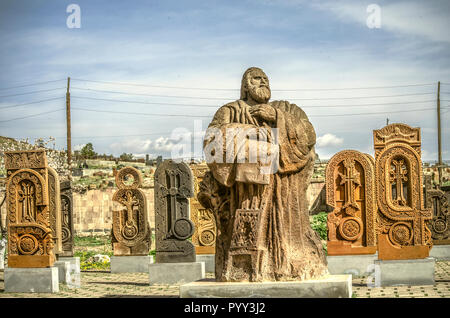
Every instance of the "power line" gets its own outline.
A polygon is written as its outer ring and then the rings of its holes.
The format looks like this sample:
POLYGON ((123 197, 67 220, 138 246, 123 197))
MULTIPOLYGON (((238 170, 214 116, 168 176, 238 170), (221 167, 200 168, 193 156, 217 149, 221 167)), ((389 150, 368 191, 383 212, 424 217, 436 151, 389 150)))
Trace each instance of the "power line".
POLYGON ((17 120, 29 118, 38 116, 51 113, 57 112, 65 109, 63 108, 64 109, 60 109, 44 112, 40 113, 26 116, 22 117, 16 118, 5 120, 1 120, 0 123, 12 121, 17 120))
POLYGON ((2 88, 0 88, 0 90, 5 90, 19 88, 33 86, 35 86, 50 83, 61 81, 66 79, 58 79, 60 80, 56 80, 41 82, 36 82, 34 83, 21 85, 17 86, 2 88))
MULTIPOLYGON (((111 99, 96 98, 81 96, 73 96, 73 97, 82 99, 95 100, 126 103, 146 104, 155 105, 181 106, 197 107, 218 108, 218 105, 209 105, 187 104, 168 103, 154 102, 134 101, 111 99)), ((317 108, 350 107, 358 107, 373 106, 396 105, 414 104, 421 103, 435 102, 435 100, 423 100, 425 101, 402 102, 378 103, 363 104, 345 105, 301 105, 301 108, 317 108)))
MULTIPOLYGON (((72 87, 72 89, 76 89, 88 91, 92 91, 105 93, 118 94, 131 95, 153 97, 175 98, 190 99, 195 99, 216 100, 226 100, 231 98, 229 97, 204 97, 190 96, 168 95, 158 95, 138 93, 126 92, 120 91, 102 90, 76 87, 72 87)), ((350 97, 342 97, 320 98, 285 98, 291 100, 329 100, 352 99, 382 98, 395 97, 413 96, 422 95, 433 95, 436 93, 422 93, 400 94, 396 95, 374 96, 350 97)))
MULTIPOLYGON (((92 80, 72 78, 72 80, 88 82, 100 83, 116 85, 135 86, 145 87, 164 88, 175 89, 196 90, 219 91, 236 91, 241 90, 238 88, 234 89, 224 88, 210 88, 188 87, 174 86, 154 85, 131 83, 120 82, 104 81, 92 80)), ((334 88, 316 88, 294 89, 274 89, 271 91, 313 91, 336 90, 371 89, 392 88, 411 87, 434 85, 436 83, 425 83, 423 84, 413 84, 403 85, 383 86, 361 87, 334 88)))
POLYGON ((56 100, 65 98, 63 97, 58 97, 54 98, 42 100, 30 102, 19 104, 8 106, 4 106, 0 107, 0 109, 5 109, 18 107, 27 105, 40 103, 48 101, 56 100))
POLYGON ((143 113, 127 112, 111 111, 93 110, 89 109, 73 107, 72 109, 79 110, 94 112, 108 113, 125 114, 139 115, 150 116, 154 116, 173 117, 185 117, 204 118, 209 118, 213 115, 209 116, 195 115, 182 114, 184 115, 178 114, 163 114, 143 113))
POLYGON ((308 117, 330 117, 347 116, 366 115, 388 114, 394 113, 398 113, 413 112, 418 111, 435 110, 435 108, 426 108, 422 109, 416 109, 404 111, 398 111, 384 112, 364 113, 343 114, 321 115, 308 115, 308 117))
POLYGON ((17 96, 25 95, 37 93, 46 92, 58 90, 65 89, 63 86, 62 88, 58 88, 43 90, 34 91, 22 93, 7 95, 0 96, 0 98, 3 98, 17 96))

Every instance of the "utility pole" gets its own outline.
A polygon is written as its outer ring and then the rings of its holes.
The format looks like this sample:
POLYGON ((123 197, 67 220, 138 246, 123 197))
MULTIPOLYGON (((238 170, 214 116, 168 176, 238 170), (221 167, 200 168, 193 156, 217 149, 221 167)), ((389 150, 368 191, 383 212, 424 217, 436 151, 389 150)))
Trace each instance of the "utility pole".
POLYGON ((386 118, 386 126, 389 125, 389 118, 386 118))
POLYGON ((67 82, 66 103, 66 111, 67 131, 67 161, 69 168, 70 174, 69 174, 71 177, 71 163, 72 159, 71 146, 71 127, 70 106, 70 77, 68 77, 67 82))
POLYGON ((439 182, 438 180, 439 188, 441 188, 442 184, 442 169, 443 165, 442 160, 441 136, 441 130, 440 109, 440 81, 438 81, 437 100, 437 116, 438 136, 438 174, 439 182))

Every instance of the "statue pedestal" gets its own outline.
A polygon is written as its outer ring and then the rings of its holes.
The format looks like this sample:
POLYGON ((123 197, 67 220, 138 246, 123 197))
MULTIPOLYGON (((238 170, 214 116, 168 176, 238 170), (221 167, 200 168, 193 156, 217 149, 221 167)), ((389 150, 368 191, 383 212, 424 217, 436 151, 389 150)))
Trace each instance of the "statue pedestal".
POLYGON ((111 256, 110 259, 111 269, 111 273, 148 273, 149 269, 149 265, 154 263, 153 256, 149 255, 143 256, 134 256, 130 255, 128 256, 111 256))
POLYGON ((355 277, 368 275, 373 269, 373 265, 375 260, 377 260, 378 256, 376 253, 371 255, 343 255, 327 256, 328 269, 331 275, 350 274, 355 277))
POLYGON ((413 286, 416 285, 435 285, 435 259, 431 257, 423 259, 397 260, 374 260, 375 270, 374 274, 375 278, 375 287, 381 287, 405 285, 413 286))
POLYGON ((149 269, 149 279, 150 285, 157 284, 173 284, 188 283, 196 281, 205 278, 205 262, 185 262, 183 263, 156 263, 150 264, 149 269))
POLYGON ((205 272, 210 273, 215 273, 215 254, 197 254, 196 257, 196 261, 199 262, 204 262, 205 264, 205 272))
POLYGON ((58 267, 59 278, 59 282, 65 284, 69 287, 76 288, 80 288, 81 286, 80 257, 58 257, 58 260, 54 264, 55 267, 58 267))
POLYGON ((22 293, 20 292, 29 293, 55 293, 59 292, 58 268, 54 266, 53 267, 41 268, 14 268, 6 267, 4 271, 4 290, 8 293, 22 293))
POLYGON ((210 297, 227 298, 252 298, 256 297, 261 298, 351 298, 352 294, 352 275, 329 275, 322 278, 314 280, 299 281, 267 282, 256 283, 250 282, 217 282, 212 279, 206 279, 199 281, 186 284, 180 286, 180 298, 206 298, 210 297))
POLYGON ((430 257, 432 257, 436 259, 437 260, 450 260, 450 245, 433 245, 432 249, 430 251, 430 257))

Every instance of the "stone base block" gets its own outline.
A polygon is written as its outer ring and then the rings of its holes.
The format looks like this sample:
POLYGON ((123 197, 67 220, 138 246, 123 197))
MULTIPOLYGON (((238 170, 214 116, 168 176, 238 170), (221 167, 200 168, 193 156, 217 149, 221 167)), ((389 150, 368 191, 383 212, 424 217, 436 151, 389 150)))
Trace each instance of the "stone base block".
POLYGON ((7 267, 4 271, 4 286, 5 292, 14 292, 18 293, 22 292, 27 293, 55 293, 59 292, 58 268, 54 266, 53 267, 43 268, 13 268, 7 267))
POLYGON ((377 254, 373 254, 371 255, 351 255, 327 256, 328 268, 330 274, 335 275, 346 274, 350 274, 356 277, 368 275, 372 270, 373 272, 374 261, 377 260, 377 254))
POLYGON ((111 273, 137 273, 141 272, 144 273, 148 273, 149 269, 149 265, 153 263, 153 256, 149 255, 145 256, 133 256, 111 256, 110 259, 111 269, 111 273))
POLYGON ((196 257, 196 261, 199 262, 204 262, 205 264, 205 272, 210 273, 215 273, 215 254, 197 254, 196 257))
POLYGON ((259 283, 241 282, 216 282, 211 279, 206 279, 199 281, 186 284, 180 286, 180 298, 351 298, 352 294, 352 275, 329 275, 320 279, 303 281, 275 282, 263 282, 259 283))
POLYGON ((149 279, 150 285, 157 284, 176 284, 187 283, 199 280, 205 278, 205 262, 186 262, 184 263, 158 263, 150 264, 149 269, 149 279))
POLYGON ((374 277, 375 275, 375 287, 382 287, 393 286, 408 285, 412 286, 417 285, 435 285, 435 259, 431 257, 423 259, 399 260, 377 260, 374 262, 375 268, 374 277))
POLYGON ((58 261, 54 263, 54 266, 58 267, 59 271, 59 277, 60 283, 63 283, 72 288, 80 288, 81 286, 80 257, 58 257, 58 261), (63 264, 67 263, 67 265, 63 264))
POLYGON ((432 257, 436 259, 437 260, 450 260, 450 245, 433 245, 433 246, 430 252, 430 257, 432 257))

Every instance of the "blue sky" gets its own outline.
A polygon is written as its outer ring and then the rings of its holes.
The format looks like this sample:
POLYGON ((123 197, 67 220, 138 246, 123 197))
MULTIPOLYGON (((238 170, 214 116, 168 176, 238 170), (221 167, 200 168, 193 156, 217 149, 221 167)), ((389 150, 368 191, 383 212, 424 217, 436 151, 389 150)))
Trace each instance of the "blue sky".
POLYGON ((373 154, 372 130, 384 127, 387 116, 390 122, 402 122, 422 129, 423 160, 437 160, 436 98, 437 82, 441 81, 443 152, 444 159, 450 159, 450 129, 448 125, 450 97, 450 3, 446 1, 304 1, 297 0, 193 1, 13 1, 8 0, 0 2, 0 135, 18 138, 56 137, 56 148, 65 148, 65 111, 60 111, 18 120, 13 119, 65 108, 65 78, 71 76, 72 147, 76 149, 91 141, 97 152, 118 154, 131 152, 137 155, 169 155, 176 142, 170 138, 173 129, 182 128, 192 132, 195 124, 205 129, 216 109, 227 102, 238 99, 241 76, 247 67, 256 66, 263 68, 269 77, 272 90, 272 99, 285 99, 295 103, 305 110, 315 128, 318 139, 316 150, 321 158, 328 158, 342 149, 354 149, 373 154), (81 29, 68 29, 66 7, 73 3, 81 7, 81 29), (381 9, 381 28, 367 27, 367 5, 376 3, 381 9), (342 90, 349 88, 398 86, 411 84, 427 84, 419 86, 342 90), (108 84, 103 81, 140 84, 145 86, 108 84), (173 117, 141 115, 135 113, 169 114, 173 117), (47 81, 53 81, 42 85, 7 88, 47 81), (10 106, 43 100, 49 101, 14 107, 10 106), (125 103, 117 100, 133 101, 138 103, 125 103), (182 88, 209 88, 204 90, 182 88), (323 90, 336 87, 341 90, 323 90))

